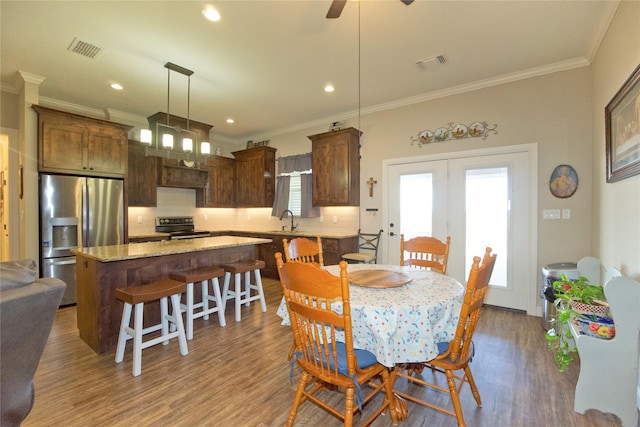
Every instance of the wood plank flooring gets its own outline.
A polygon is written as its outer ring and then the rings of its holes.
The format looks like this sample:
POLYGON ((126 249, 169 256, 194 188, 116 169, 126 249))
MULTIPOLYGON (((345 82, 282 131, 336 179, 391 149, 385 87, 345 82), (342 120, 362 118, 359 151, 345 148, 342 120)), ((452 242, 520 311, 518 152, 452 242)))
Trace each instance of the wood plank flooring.
MULTIPOLYGON (((268 310, 262 314, 258 303, 242 310, 242 322, 233 321, 233 307, 230 301, 226 314, 227 327, 219 327, 216 315, 207 321, 195 320, 193 341, 189 341, 189 355, 181 357, 176 339, 166 346, 156 346, 143 350, 142 373, 139 377, 132 377, 131 351, 128 346, 123 364, 114 364, 114 354, 97 355, 77 336, 75 307, 60 309, 35 378, 36 397, 34 408, 22 426, 208 426, 259 427, 284 426, 300 373, 297 365, 292 369, 286 358, 292 339, 290 328, 281 325, 275 313, 282 294, 279 281, 264 279, 268 310)), ((573 412, 573 393, 578 373, 578 363, 574 363, 565 374, 558 373, 554 366, 551 352, 547 349, 540 318, 488 307, 483 312, 475 340, 476 356, 471 366, 482 397, 483 407, 478 409, 467 385, 460 394, 466 422, 470 427, 537 426, 589 427, 620 426, 617 417, 591 410, 584 415, 573 412)), ((409 415, 403 426, 456 426, 455 418, 409 402, 409 415)), ((340 426, 340 421, 311 403, 303 403, 296 420, 298 426, 340 426)), ((448 401, 448 396, 431 390, 424 391, 412 385, 411 393, 422 393, 435 403, 448 401)), ((390 418, 385 414, 375 421, 374 426, 392 426, 390 418)), ((398 380, 396 389, 407 390, 407 382, 398 380)))

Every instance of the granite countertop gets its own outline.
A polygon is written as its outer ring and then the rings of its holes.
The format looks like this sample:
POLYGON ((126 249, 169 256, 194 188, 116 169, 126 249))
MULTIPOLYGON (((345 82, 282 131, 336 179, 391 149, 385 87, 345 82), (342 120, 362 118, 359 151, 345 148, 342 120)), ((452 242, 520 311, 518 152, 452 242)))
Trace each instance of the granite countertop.
POLYGON ((240 246, 253 245, 272 242, 268 239, 230 236, 217 236, 213 237, 178 240, 166 240, 164 241, 95 247, 80 248, 71 250, 72 254, 85 256, 101 262, 119 261, 131 259, 142 258, 210 250, 240 246))
POLYGON ((315 231, 297 230, 292 232, 287 230, 282 231, 282 230, 257 231, 255 230, 237 230, 234 232, 241 233, 259 234, 268 235, 298 236, 303 237, 317 237, 318 235, 323 238, 346 238, 355 237, 359 236, 357 232, 331 232, 315 231))
MULTIPOLYGON (((319 235, 323 238, 334 238, 338 239, 343 238, 358 237, 358 232, 330 232, 298 230, 291 232, 292 231, 272 230, 267 231, 261 230, 224 230, 224 232, 233 233, 245 233, 255 235, 276 235, 289 236, 312 237, 316 237, 319 235)), ((168 237, 170 233, 154 232, 147 232, 149 233, 137 234, 130 234, 128 239, 141 238, 168 237)), ((214 233, 220 233, 220 230, 208 230, 214 233)))

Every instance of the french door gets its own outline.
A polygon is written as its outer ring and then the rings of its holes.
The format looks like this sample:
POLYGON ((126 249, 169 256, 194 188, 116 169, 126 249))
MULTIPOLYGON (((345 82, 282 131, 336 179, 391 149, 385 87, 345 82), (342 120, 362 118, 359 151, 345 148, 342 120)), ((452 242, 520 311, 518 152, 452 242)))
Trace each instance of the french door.
POLYGON ((481 149, 470 153, 458 153, 455 157, 389 162, 386 167, 388 235, 386 253, 389 264, 398 264, 400 259, 399 246, 400 234, 404 234, 406 239, 419 235, 428 235, 444 240, 447 235, 452 236, 447 274, 465 284, 474 256, 483 256, 485 246, 490 246, 498 256, 485 302, 492 305, 524 310, 530 310, 532 291, 535 296, 536 280, 532 273, 534 254, 532 206, 532 164, 529 151, 498 152, 484 153, 481 149))

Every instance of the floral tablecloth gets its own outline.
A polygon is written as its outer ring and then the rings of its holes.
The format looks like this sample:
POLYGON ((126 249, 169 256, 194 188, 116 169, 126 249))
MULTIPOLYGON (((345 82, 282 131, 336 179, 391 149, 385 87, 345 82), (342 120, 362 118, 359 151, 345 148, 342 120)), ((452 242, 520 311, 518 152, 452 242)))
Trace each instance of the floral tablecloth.
MULTIPOLYGON (((426 361, 438 356, 437 343, 450 341, 455 333, 464 291, 463 286, 455 279, 438 273, 406 267, 370 264, 349 264, 348 272, 369 269, 382 269, 406 273, 412 280, 410 283, 396 288, 382 289, 362 287, 351 284, 350 291, 353 336, 355 347, 373 352, 381 364, 392 368, 397 363, 405 363, 426 361)), ((290 325, 284 298, 276 312, 283 320, 282 325, 290 325)), ((324 268, 334 275, 339 275, 339 267, 335 265, 324 268)), ((337 305, 334 309, 341 313, 341 305, 337 305)))

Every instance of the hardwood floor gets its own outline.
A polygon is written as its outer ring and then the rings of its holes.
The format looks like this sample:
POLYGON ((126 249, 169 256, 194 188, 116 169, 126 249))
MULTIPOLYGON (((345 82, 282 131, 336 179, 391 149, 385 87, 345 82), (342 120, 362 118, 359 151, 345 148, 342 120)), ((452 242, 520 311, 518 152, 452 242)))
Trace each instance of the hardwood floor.
MULTIPOLYGON (((114 354, 97 355, 77 336, 75 307, 60 309, 35 378, 36 395, 34 408, 22 426, 82 426, 86 425, 113 426, 208 426, 259 427, 284 425, 299 377, 299 367, 292 368, 286 359, 292 337, 289 327, 282 326, 275 313, 282 294, 279 282, 265 278, 264 284, 269 312, 262 314, 257 303, 243 310, 241 323, 234 322, 232 302, 228 306, 226 327, 219 327, 216 315, 207 321, 195 320, 193 341, 189 341, 189 355, 181 357, 176 339, 166 346, 155 346, 143 351, 142 374, 138 377, 132 377, 131 350, 128 346, 123 364, 114 364, 114 354)), ((591 410, 584 415, 573 412, 573 393, 578 373, 578 363, 574 363, 565 374, 558 373, 546 344, 540 318, 488 307, 483 312, 475 339, 476 355, 471 365, 484 405, 478 409, 467 385, 460 394, 466 422, 470 426, 546 426, 581 427, 620 426, 617 417, 591 410)), ((456 426, 455 418, 409 402, 409 417, 401 426, 456 426)), ((304 403, 298 414, 296 426, 339 426, 341 422, 312 403, 304 403)), ((414 393, 420 392, 435 402, 447 402, 449 396, 411 386, 414 393)), ((390 417, 383 415, 375 421, 374 426, 392 426, 390 417)), ((405 381, 397 381, 396 389, 408 389, 405 381)))

